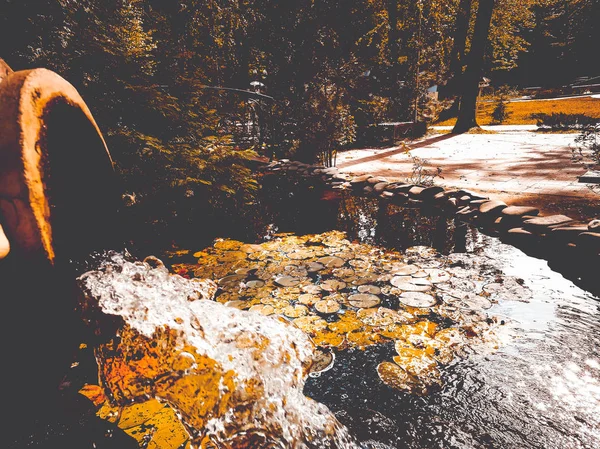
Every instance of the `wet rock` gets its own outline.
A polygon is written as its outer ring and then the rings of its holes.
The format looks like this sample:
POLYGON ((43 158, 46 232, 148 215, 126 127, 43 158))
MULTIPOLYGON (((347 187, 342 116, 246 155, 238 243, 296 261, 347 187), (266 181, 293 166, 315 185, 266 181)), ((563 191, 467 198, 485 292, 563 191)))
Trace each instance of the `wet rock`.
POLYGON ((369 185, 368 185, 363 188, 363 193, 367 195, 369 195, 373 193, 374 191, 373 187, 372 187, 369 185))
POLYGON ((502 215, 509 217, 514 217, 533 216, 537 216, 540 210, 533 207, 523 206, 508 206, 502 210, 502 215))
POLYGON ((417 186, 413 186, 408 192, 410 197, 413 198, 419 198, 421 194, 425 189, 422 187, 417 186))
POLYGON ((352 178, 349 183, 354 187, 361 185, 367 182, 369 180, 368 179, 372 178, 372 175, 363 175, 352 178))
POLYGON ((400 192, 408 194, 409 191, 415 186, 411 184, 399 184, 401 185, 397 185, 394 189, 395 192, 400 192))
POLYGON ((421 195, 424 199, 425 198, 433 199, 437 194, 445 192, 443 188, 439 186, 432 186, 430 187, 425 188, 421 191, 421 195))
POLYGON ((517 235, 533 235, 532 233, 521 227, 515 227, 517 228, 512 228, 508 230, 508 234, 517 235))
POLYGON ((564 215, 551 215, 553 216, 538 217, 531 219, 525 220, 523 226, 526 229, 538 234, 548 232, 550 227, 557 227, 561 225, 565 225, 573 222, 572 219, 564 215))
POLYGON ((373 190, 377 193, 381 193, 385 190, 388 185, 388 183, 386 182, 379 182, 373 186, 373 190))
POLYGON ((393 200, 394 204, 396 204, 400 205, 405 204, 408 200, 408 195, 405 193, 399 192, 395 192, 394 195, 393 200))
POLYGON ((380 197, 384 199, 391 199, 395 196, 394 193, 387 191, 385 191, 381 193, 380 197))
POLYGON ((450 210, 456 210, 458 207, 458 202, 457 198, 448 198, 446 203, 446 207, 450 210))
POLYGON ((469 204, 472 199, 469 195, 464 195, 460 197, 457 197, 459 206, 464 206, 468 204, 469 204))
POLYGON ((433 196, 433 200, 440 203, 444 202, 448 198, 446 192, 442 191, 433 196))
POLYGON ((591 221, 590 221, 587 227, 588 227, 588 230, 594 232, 600 232, 600 219, 595 219, 591 221))
POLYGON ((586 225, 574 225, 572 226, 563 226, 552 229, 549 235, 552 239, 564 243, 574 242, 578 236, 580 234, 588 230, 586 225))
POLYGON ((507 207, 506 203, 496 200, 491 200, 480 204, 479 209, 480 213, 486 216, 495 215, 500 214, 503 209, 507 207))

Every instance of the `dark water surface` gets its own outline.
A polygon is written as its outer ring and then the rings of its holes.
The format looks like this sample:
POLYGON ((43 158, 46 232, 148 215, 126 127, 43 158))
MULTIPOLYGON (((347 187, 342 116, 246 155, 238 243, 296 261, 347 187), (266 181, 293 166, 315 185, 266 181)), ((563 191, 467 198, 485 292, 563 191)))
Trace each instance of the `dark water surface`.
POLYGON ((511 335, 496 353, 485 355, 473 354, 444 369, 444 388, 423 398, 388 388, 373 374, 379 362, 389 359, 394 352, 393 345, 374 346, 363 352, 355 349, 337 352, 334 368, 308 381, 305 394, 329 406, 361 441, 404 448, 600 448, 600 314, 598 298, 549 268, 547 261, 528 256, 520 250, 474 229, 426 210, 400 207, 370 199, 315 190, 302 193, 289 193, 289 186, 273 185, 263 200, 260 216, 264 224, 257 226, 255 222, 225 237, 249 240, 254 231, 257 242, 279 232, 292 232, 300 235, 338 229, 347 232, 349 239, 399 250, 415 245, 432 246, 442 253, 464 252, 489 259, 491 265, 508 275, 520 278, 534 293, 529 302, 500 301, 487 313, 505 318, 512 324, 511 335))
MULTIPOLYGON (((521 279, 534 295, 528 302, 499 300, 487 313, 505 319, 510 329, 497 351, 490 354, 470 354, 443 368, 443 388, 426 396, 417 396, 387 387, 374 373, 378 364, 395 354, 393 344, 374 346, 364 351, 353 349, 337 352, 333 368, 307 380, 305 394, 327 405, 366 447, 423 448, 557 448, 600 448, 600 303, 598 297, 576 285, 577 277, 569 279, 549 268, 547 261, 536 258, 464 224, 438 215, 432 210, 400 207, 374 200, 311 188, 295 189, 279 180, 265 187, 258 204, 227 217, 205 217, 206 228, 198 229, 198 222, 165 228, 162 235, 146 237, 140 232, 130 249, 139 260, 150 254, 162 256, 173 246, 196 251, 210 245, 216 236, 251 242, 268 240, 276 233, 287 232, 299 234, 320 233, 335 229, 345 231, 350 239, 400 251, 415 245, 429 245, 444 254, 465 253, 489 262, 490 267, 521 279)), ((49 441, 45 447, 55 447, 50 432, 61 435, 61 447, 84 447, 92 432, 113 432, 102 448, 134 447, 119 431, 96 421, 93 412, 82 406, 85 412, 74 411, 65 426, 55 424, 42 428, 35 437, 49 441)), ((592 290, 600 286, 599 279, 592 282, 592 290)))

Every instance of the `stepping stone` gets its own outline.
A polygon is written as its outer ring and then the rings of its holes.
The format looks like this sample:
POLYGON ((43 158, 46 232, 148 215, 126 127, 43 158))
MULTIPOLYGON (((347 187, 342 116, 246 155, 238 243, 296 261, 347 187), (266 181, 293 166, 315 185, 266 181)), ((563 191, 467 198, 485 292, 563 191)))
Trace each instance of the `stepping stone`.
POLYGON ((479 211, 485 215, 489 215, 500 214, 503 209, 507 207, 506 203, 501 201, 493 200, 485 202, 479 206, 479 211))
POLYGON ((414 198, 418 198, 425 189, 422 187, 417 186, 413 186, 408 192, 410 197, 414 198))
POLYGON ((380 193, 384 191, 388 185, 388 183, 386 182, 379 182, 373 186, 374 191, 378 193, 380 193))
POLYGON ((421 192, 420 196, 428 198, 432 198, 436 195, 445 192, 443 188, 439 186, 433 186, 425 188, 424 188, 421 192))
POLYGON ((457 209, 458 205, 458 200, 455 198, 448 198, 447 203, 446 201, 446 206, 452 209, 457 209))
POLYGON ((442 191, 434 195, 433 199, 437 202, 442 202, 446 200, 447 199, 447 195, 446 192, 442 191))
POLYGON ((408 200, 408 195, 405 193, 396 191, 393 198, 395 204, 400 204, 398 205, 405 204, 408 200))
POLYGON ((565 225, 573 222, 572 219, 564 215, 554 215, 542 217, 538 217, 531 219, 525 220, 523 227, 528 230, 539 233, 547 230, 551 227, 557 227, 560 225, 565 225))
POLYGON ((533 207, 523 206, 508 206, 502 210, 502 215, 510 217, 522 217, 526 215, 531 216, 537 216, 540 210, 533 207))
POLYGON ((372 178, 372 175, 364 175, 356 177, 355 177, 350 180, 350 184, 354 186, 364 183, 368 181, 368 179, 372 178))
POLYGON ((396 192, 408 193, 409 192, 411 188, 415 187, 414 185, 410 184, 400 184, 395 187, 394 190, 396 192))

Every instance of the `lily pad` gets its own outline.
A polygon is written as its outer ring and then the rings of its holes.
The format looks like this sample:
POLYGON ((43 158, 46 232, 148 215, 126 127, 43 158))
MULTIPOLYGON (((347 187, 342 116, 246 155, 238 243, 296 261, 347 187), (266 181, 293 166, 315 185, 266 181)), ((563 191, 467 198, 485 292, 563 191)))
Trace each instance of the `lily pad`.
POLYGON ((423 292, 431 290, 431 285, 417 285, 416 283, 410 282, 402 282, 400 283, 396 283, 396 287, 401 290, 405 292, 423 292))
POLYGON ((289 305, 283 309, 283 314, 289 318, 296 318, 307 315, 308 313, 308 308, 304 305, 289 305))
POLYGON ((318 294, 322 292, 322 288, 318 285, 313 284, 309 284, 302 287, 302 291, 307 293, 314 294, 318 294))
POLYGON ((324 269, 326 267, 322 264, 317 262, 311 262, 306 265, 306 267, 308 272, 312 273, 320 271, 324 269))
POLYGON ((333 300, 329 299, 324 299, 317 302, 314 307, 319 313, 326 314, 330 314, 337 313, 341 308, 339 303, 333 300))
POLYGON ((294 287, 300 284, 300 279, 290 276, 285 275, 283 276, 279 276, 275 278, 274 282, 279 285, 285 287, 294 287))
POLYGON ((333 279, 329 279, 331 280, 327 280, 320 284, 321 288, 324 290, 332 292, 334 291, 338 291, 343 289, 347 286, 345 282, 333 279))
POLYGON ((321 297, 317 295, 309 293, 305 293, 298 296, 298 302, 305 305, 310 306, 312 306, 322 299, 321 298, 321 297))
POLYGON ((246 276, 242 274, 233 274, 235 275, 230 275, 220 279, 218 282, 219 286, 223 287, 224 288, 234 288, 239 287, 241 283, 245 280, 246 276))
POLYGON ((425 269, 424 271, 428 274, 432 283, 435 284, 447 282, 451 279, 451 275, 446 271, 438 269, 425 269))
POLYGON ((415 265, 398 265, 389 270, 394 274, 399 276, 403 276, 412 275, 420 271, 419 267, 415 265))
POLYGON ((399 298, 400 302, 405 305, 410 307, 421 308, 429 308, 435 306, 437 302, 436 298, 431 295, 420 292, 416 292, 406 292, 401 294, 399 298))
POLYGON ((275 309, 272 305, 259 304, 252 306, 248 311, 261 313, 262 315, 269 316, 275 313, 275 309))
POLYGON ((381 288, 375 285, 373 285, 366 284, 358 287, 358 289, 357 289, 359 293, 367 293, 375 295, 381 294, 381 288))
POLYGON ((352 306, 358 308, 370 308, 379 305, 381 301, 379 297, 373 294, 361 293, 356 294, 348 296, 348 303, 352 306))
POLYGON ((342 267, 345 263, 344 259, 334 256, 326 256, 318 259, 317 258, 317 262, 321 263, 323 265, 328 268, 337 268, 342 267))
POLYGON ((266 283, 262 280, 258 279, 254 280, 247 281, 246 283, 245 283, 248 288, 250 288, 254 289, 263 287, 265 284, 266 283))

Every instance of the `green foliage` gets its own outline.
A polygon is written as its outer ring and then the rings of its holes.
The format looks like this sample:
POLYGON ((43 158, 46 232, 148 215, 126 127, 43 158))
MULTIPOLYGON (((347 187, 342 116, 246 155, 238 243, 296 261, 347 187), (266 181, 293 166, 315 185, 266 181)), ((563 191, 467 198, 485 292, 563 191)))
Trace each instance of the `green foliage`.
POLYGON ((492 124, 501 124, 505 122, 510 117, 511 113, 507 109, 508 102, 510 98, 510 88, 504 87, 498 91, 496 96, 494 108, 492 112, 492 124))
POLYGON ((584 131, 590 127, 593 129, 596 124, 597 126, 598 119, 581 114, 553 113, 549 114, 542 113, 538 114, 532 114, 532 118, 537 119, 537 126, 542 129, 548 129, 554 131, 583 130, 584 131))

